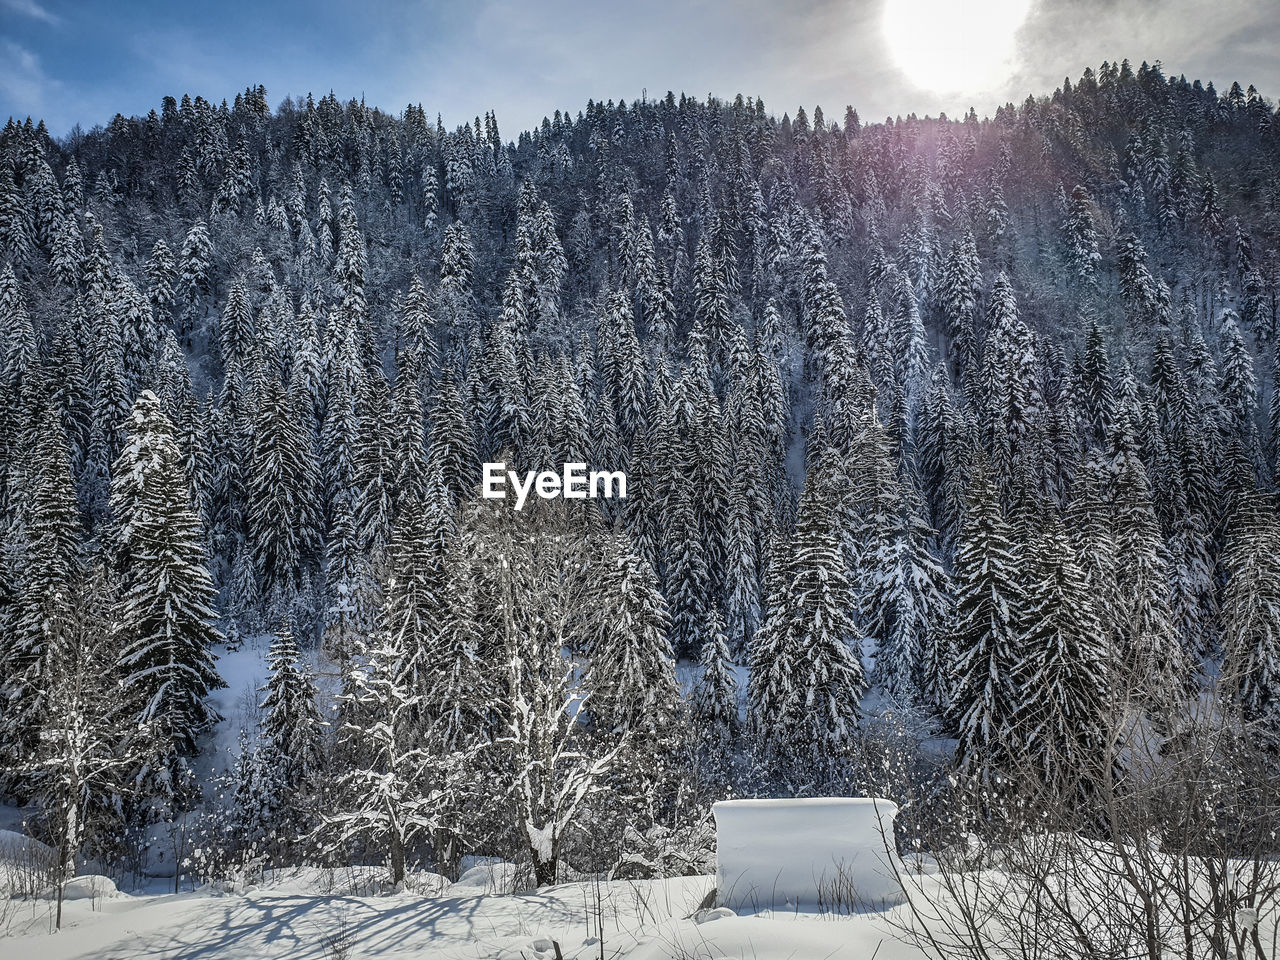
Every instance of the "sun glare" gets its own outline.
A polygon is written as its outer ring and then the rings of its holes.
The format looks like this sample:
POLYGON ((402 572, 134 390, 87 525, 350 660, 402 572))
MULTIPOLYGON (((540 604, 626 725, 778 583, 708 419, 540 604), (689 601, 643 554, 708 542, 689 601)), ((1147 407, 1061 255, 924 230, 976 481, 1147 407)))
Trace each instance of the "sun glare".
POLYGON ((1011 69, 1015 51, 1015 34, 1027 16, 1032 0, 886 0, 884 32, 891 57, 911 82, 920 87, 943 93, 981 93, 995 88, 1011 69))

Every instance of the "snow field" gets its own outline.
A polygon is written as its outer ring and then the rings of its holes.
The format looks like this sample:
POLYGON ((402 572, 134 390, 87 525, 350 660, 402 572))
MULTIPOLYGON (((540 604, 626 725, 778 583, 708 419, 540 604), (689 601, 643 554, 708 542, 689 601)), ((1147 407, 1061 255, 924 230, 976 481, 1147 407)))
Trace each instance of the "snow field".
POLYGON ((439 897, 407 892, 379 896, 344 892, 340 878, 325 877, 326 870, 292 871, 257 888, 230 895, 209 890, 177 895, 128 896, 64 903, 64 930, 52 934, 47 903, 23 905, 22 915, 11 919, 0 952, 7 960, 270 960, 332 960, 339 957, 391 960, 552 960, 557 942, 565 960, 588 960, 602 955, 620 960, 718 960, 722 958, 863 960, 878 948, 877 960, 913 960, 923 955, 895 940, 894 928, 885 916, 874 913, 838 917, 780 911, 738 917, 727 911, 697 911, 714 882, 709 876, 650 881, 576 882, 515 895, 476 894, 477 875, 441 889, 439 897))
POLYGON ((4 955, 15 960, 134 960, 232 960, 380 958, 533 960, 607 958, 718 960, 725 958, 914 958, 920 954, 897 938, 892 910, 882 913, 867 905, 888 899, 894 871, 883 859, 881 829, 891 830, 896 807, 884 801, 821 798, 802 800, 728 801, 714 806, 721 851, 718 877, 722 906, 705 908, 716 880, 708 876, 648 881, 582 881, 516 893, 516 866, 498 861, 475 861, 454 884, 433 873, 415 872, 402 892, 391 889, 383 867, 301 868, 268 872, 260 885, 218 884, 180 895, 120 895, 105 877, 79 877, 69 885, 62 932, 54 932, 47 900, 11 901, 4 955), (829 877, 823 872, 828 862, 839 867, 829 877))

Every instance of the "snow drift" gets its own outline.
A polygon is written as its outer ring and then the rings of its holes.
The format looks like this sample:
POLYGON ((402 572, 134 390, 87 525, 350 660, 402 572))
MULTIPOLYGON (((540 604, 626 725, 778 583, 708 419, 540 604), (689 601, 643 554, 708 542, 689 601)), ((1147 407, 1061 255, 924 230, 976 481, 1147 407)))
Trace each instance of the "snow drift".
POLYGON ((722 801, 712 806, 717 828, 717 903, 737 910, 794 906, 858 908, 896 902, 901 898, 896 876, 902 865, 892 851, 893 824, 898 808, 890 801, 871 798, 808 798, 722 801))
MULTIPOLYGON (((100 875, 87 874, 69 878, 63 886, 62 897, 63 901, 86 900, 96 900, 116 897, 120 895, 115 883, 111 878, 100 875)), ((58 900, 57 886, 44 889, 39 895, 40 900, 58 900)))

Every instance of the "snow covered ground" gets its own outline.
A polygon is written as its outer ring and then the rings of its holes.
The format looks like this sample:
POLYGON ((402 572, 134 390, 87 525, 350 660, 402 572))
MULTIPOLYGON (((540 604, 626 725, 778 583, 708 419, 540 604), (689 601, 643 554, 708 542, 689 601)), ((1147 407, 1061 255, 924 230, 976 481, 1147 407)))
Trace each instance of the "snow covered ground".
MULTIPOLYGON (((176 895, 107 896, 64 903, 64 930, 52 933, 51 902, 13 901, 0 932, 0 954, 10 960, 179 960, 233 960, 373 958, 551 960, 557 941, 565 960, 595 958, 716 960, 720 958, 867 960, 913 960, 924 955, 896 939, 891 912, 838 917, 804 913, 765 913, 749 916, 694 914, 714 882, 712 877, 606 883, 568 883, 521 895, 490 892, 503 880, 480 867, 453 885, 441 885, 438 896, 415 893, 370 894, 376 879, 347 871, 293 870, 257 888, 233 894, 208 891, 176 895)), ((418 877, 419 884, 431 887, 431 877, 418 877)))

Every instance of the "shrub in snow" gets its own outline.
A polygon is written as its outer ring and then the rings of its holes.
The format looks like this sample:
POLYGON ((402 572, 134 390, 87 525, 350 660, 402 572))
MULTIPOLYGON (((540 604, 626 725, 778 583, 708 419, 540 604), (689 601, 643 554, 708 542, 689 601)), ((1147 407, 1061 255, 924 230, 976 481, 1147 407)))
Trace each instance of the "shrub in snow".
POLYGON ((610 878, 649 878, 705 875, 710 872, 714 862, 714 830, 709 820, 701 819, 673 828, 655 824, 642 831, 627 825, 624 835, 624 853, 610 871, 610 878))
POLYGON ((899 808, 888 800, 868 798, 805 798, 719 801, 712 807, 717 829, 717 904, 737 910, 795 906, 852 908, 877 905, 900 899, 900 888, 896 878, 902 866, 893 850, 893 822, 899 808))

